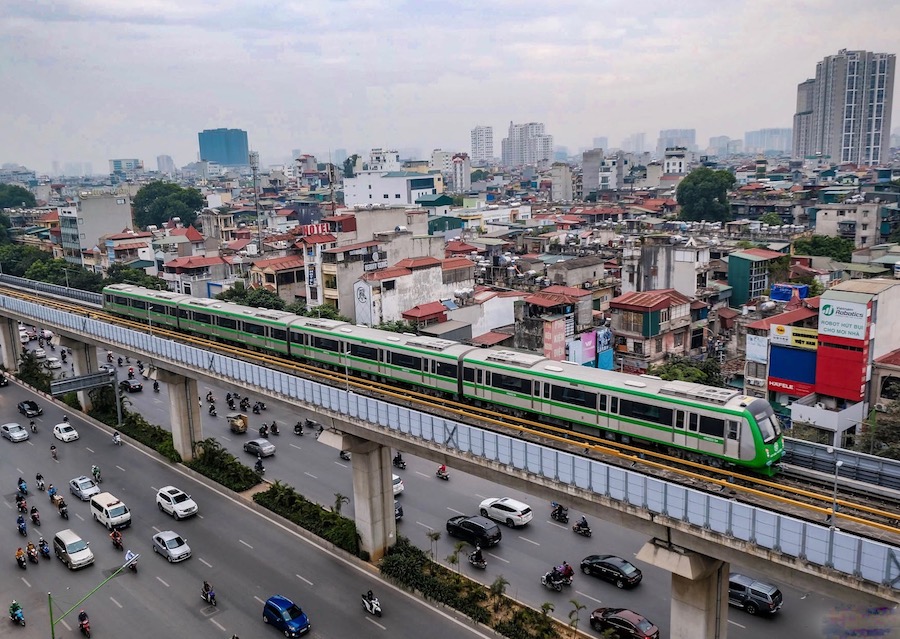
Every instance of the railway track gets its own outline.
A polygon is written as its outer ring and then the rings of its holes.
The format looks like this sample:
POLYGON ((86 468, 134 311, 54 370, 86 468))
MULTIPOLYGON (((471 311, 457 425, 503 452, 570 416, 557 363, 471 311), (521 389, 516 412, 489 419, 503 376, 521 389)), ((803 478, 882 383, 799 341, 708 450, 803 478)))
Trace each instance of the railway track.
MULTIPOLYGON (((731 495, 734 499, 817 523, 831 523, 833 505, 837 505, 835 526, 866 537, 900 546, 900 491, 838 477, 838 493, 835 501, 834 475, 795 466, 784 466, 781 475, 772 479, 712 467, 621 442, 573 431, 562 427, 459 402, 450 399, 365 379, 346 377, 343 371, 329 370, 278 356, 258 352, 177 332, 163 327, 150 326, 152 334, 294 374, 309 379, 342 387, 347 383, 355 392, 406 405, 412 405, 426 412, 559 448, 710 493, 731 495)), ((3 294, 141 331, 148 331, 148 325, 106 313, 102 309, 43 293, 39 295, 6 285, 3 294)))

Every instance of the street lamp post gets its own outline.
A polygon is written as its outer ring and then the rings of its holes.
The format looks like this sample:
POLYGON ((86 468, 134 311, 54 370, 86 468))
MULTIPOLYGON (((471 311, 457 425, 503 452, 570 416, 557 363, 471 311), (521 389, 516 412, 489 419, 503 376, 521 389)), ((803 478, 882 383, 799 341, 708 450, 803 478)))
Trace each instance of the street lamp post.
POLYGON ((349 384, 349 357, 351 353, 350 349, 347 347, 344 353, 345 375, 345 388, 348 393, 350 391, 349 384))
POLYGON ((254 151, 249 153, 249 158, 252 174, 254 194, 254 203, 256 216, 258 236, 258 253, 262 256, 263 250, 262 227, 260 216, 258 193, 258 180, 259 158, 259 153, 254 151))
POLYGON ((840 468, 842 467, 844 462, 841 460, 836 459, 837 455, 837 451, 832 447, 830 446, 826 449, 828 453, 835 455, 834 470, 833 492, 832 507, 830 517, 829 516, 831 528, 834 529, 836 525, 836 515, 838 508, 837 500, 838 492, 838 484, 840 468))

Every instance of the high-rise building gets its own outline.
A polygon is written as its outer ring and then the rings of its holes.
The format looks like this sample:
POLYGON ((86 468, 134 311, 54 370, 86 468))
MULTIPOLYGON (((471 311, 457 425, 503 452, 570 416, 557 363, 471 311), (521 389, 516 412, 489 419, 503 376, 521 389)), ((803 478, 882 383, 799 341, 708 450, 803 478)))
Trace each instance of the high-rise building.
POLYGON ((224 166, 249 166, 249 149, 247 132, 243 130, 218 128, 213 130, 204 130, 198 134, 200 153, 200 159, 214 162, 224 166))
POLYGON ((482 126, 480 125, 471 130, 471 158, 472 162, 481 164, 490 163, 493 159, 493 130, 492 126, 482 126))
POLYGON ((451 185, 454 192, 461 193, 471 190, 471 164, 468 155, 464 153, 458 153, 453 155, 451 163, 451 185))
POLYGON ((785 153, 791 151, 793 140, 793 130, 790 128, 769 128, 745 132, 744 139, 744 150, 748 153, 764 153, 768 152, 785 153))
POLYGON ((843 50, 817 63, 815 79, 809 79, 798 85, 797 111, 794 117, 793 155, 797 158, 816 157, 862 165, 875 165, 888 161, 889 141, 896 60, 895 54, 843 50))
POLYGON ((549 162, 553 157, 553 136, 545 134, 544 123, 537 123, 515 124, 510 121, 508 136, 501 141, 502 157, 502 165, 511 167, 527 165, 535 165, 549 162))
POLYGON ((621 145, 621 150, 628 152, 640 154, 644 152, 646 149, 645 133, 641 132, 642 133, 635 133, 624 139, 621 145))
POLYGON ((157 156, 157 168, 159 173, 172 176, 176 171, 174 162, 171 156, 167 155, 157 156))
POLYGON ((596 148, 582 153, 582 190, 583 196, 586 200, 593 194, 595 198, 599 187, 599 179, 600 168, 603 158, 603 149, 596 148))
POLYGON ((731 140, 729 136, 723 136, 715 136, 710 138, 709 143, 708 150, 711 154, 721 158, 728 155, 728 144, 731 140))
POLYGON ((608 137, 606 136, 593 137, 593 148, 608 149, 609 147, 608 137))
POLYGON ((59 208, 60 224, 60 242, 65 260, 73 265, 84 266, 83 255, 98 245, 100 237, 105 234, 118 232, 125 228, 133 227, 131 204, 131 199, 127 192, 118 193, 102 192, 81 192, 73 205, 59 208))
POLYGON ((142 161, 138 159, 111 159, 109 162, 109 170, 110 174, 116 176, 121 179, 133 180, 144 171, 144 166, 142 161))
POLYGON ((656 149, 656 157, 660 159, 664 157, 666 148, 683 147, 689 151, 696 151, 696 129, 670 129, 660 131, 656 149))
POLYGON ((573 198, 573 189, 571 169, 565 162, 555 162, 551 168, 551 201, 556 202, 570 202, 573 198))
POLYGON ((437 170, 446 176, 450 174, 452 169, 452 160, 455 154, 450 151, 444 151, 440 149, 434 149, 431 155, 429 166, 430 170, 437 170))

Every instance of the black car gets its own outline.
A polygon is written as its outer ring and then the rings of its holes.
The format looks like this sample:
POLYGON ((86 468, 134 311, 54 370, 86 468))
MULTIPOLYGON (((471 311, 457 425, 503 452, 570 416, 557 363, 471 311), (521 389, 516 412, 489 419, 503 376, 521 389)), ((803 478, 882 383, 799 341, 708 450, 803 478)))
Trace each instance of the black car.
POLYGON ((611 555, 591 555, 584 558, 581 562, 581 570, 584 574, 597 577, 614 584, 619 588, 630 588, 638 585, 642 579, 641 571, 631 563, 617 556, 611 555))
POLYGON ((643 616, 631 610, 620 608, 598 608, 591 613, 590 624, 593 629, 601 633, 611 629, 613 639, 659 639, 659 632, 658 627, 643 616))
POLYGON ((446 528, 449 536, 462 539, 473 545, 478 545, 482 547, 490 547, 499 543, 502 537, 499 526, 491 520, 480 516, 469 516, 461 515, 450 518, 447 522, 446 528))
POLYGON ((731 573, 729 579, 729 604, 741 608, 750 614, 774 614, 781 609, 783 602, 783 596, 780 590, 774 585, 756 580, 740 573, 731 573))
POLYGON ((20 413, 29 418, 36 417, 42 415, 43 411, 37 404, 37 403, 31 400, 26 400, 18 403, 17 407, 20 413))
POLYGON ((120 390, 131 393, 140 392, 144 389, 142 383, 136 380, 124 380, 119 383, 120 390))
POLYGON ((402 505, 396 500, 394 500, 394 509, 395 521, 400 520, 404 514, 402 505))
POLYGON ((0 373, 0 387, 4 387, 8 385, 8 380, 4 374, 0 373))

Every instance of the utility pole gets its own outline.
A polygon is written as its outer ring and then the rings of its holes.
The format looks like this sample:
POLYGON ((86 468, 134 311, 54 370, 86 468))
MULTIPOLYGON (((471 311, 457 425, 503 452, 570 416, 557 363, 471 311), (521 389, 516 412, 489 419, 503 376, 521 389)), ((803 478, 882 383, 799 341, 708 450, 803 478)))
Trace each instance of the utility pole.
POLYGON ((258 235, 258 252, 261 257, 263 251, 262 226, 260 216, 258 186, 259 152, 252 151, 249 155, 250 166, 252 173, 254 196, 254 203, 256 216, 258 235))

